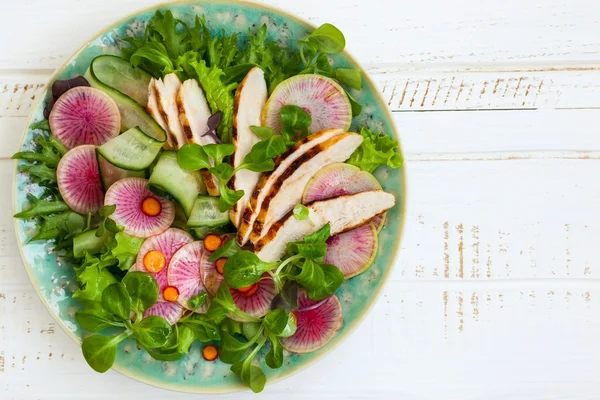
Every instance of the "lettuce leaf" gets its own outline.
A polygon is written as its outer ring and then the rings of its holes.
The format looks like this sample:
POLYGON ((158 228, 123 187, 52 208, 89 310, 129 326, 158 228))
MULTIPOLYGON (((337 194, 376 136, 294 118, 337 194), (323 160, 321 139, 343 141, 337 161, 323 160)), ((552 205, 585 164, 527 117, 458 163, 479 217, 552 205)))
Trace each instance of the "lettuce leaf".
POLYGON ((354 165, 370 173, 374 172, 380 165, 387 165, 392 168, 398 168, 402 166, 403 160, 399 150, 398 143, 383 133, 375 133, 368 129, 363 127, 360 132, 364 139, 360 147, 352 154, 347 163, 354 165))
POLYGON ((224 74, 223 70, 217 67, 208 67, 204 60, 191 59, 187 62, 195 71, 196 77, 203 89, 208 103, 213 114, 220 110, 223 113, 220 125, 217 130, 220 139, 225 143, 231 143, 232 139, 233 113, 234 109, 234 97, 233 92, 237 87, 237 83, 233 83, 225 85, 221 79, 224 74))

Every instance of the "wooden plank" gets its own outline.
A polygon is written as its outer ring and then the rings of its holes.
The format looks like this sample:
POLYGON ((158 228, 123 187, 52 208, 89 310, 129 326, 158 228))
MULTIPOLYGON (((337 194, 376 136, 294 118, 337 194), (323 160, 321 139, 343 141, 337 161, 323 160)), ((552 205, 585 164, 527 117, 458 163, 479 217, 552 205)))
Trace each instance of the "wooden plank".
MULTIPOLYGON (((471 65, 480 63, 501 62, 529 63, 533 62, 570 63, 600 60, 600 39, 589 32, 597 32, 597 3, 589 0, 547 0, 542 8, 535 0, 508 0, 503 2, 482 4, 476 0, 459 0, 454 2, 418 3, 406 0, 374 0, 368 3, 310 0, 291 2, 284 0, 263 0, 259 2, 283 8, 317 24, 328 22, 336 24, 346 35, 349 50, 363 63, 371 66, 376 65, 401 63, 408 66, 426 63, 441 65, 471 65)), ((14 2, 7 4, 4 11, 11 18, 5 18, 0 29, 1 37, 10 37, 10 44, 3 45, 0 69, 27 69, 56 68, 89 37, 120 18, 141 8, 157 4, 160 0, 132 0, 125 3, 95 2, 82 7, 78 0, 49 0, 44 3, 43 12, 31 13, 28 3, 14 2), (30 28, 23 31, 22 22, 26 20, 30 28)))
MULTIPOLYGON (((600 333, 600 290, 585 285, 565 286, 558 282, 533 290, 516 288, 456 290, 423 284, 405 285, 394 281, 384 291, 381 299, 363 323, 340 347, 309 369, 267 388, 262 396, 269 398, 314 399, 370 399, 374 398, 443 399, 483 398, 496 400, 513 399, 562 399, 591 400, 600 396, 596 372, 600 365, 600 348, 597 338, 600 333)), ((0 312, 9 317, 2 321, 0 332, 0 391, 9 395, 19 393, 18 398, 48 398, 48 388, 52 387, 52 397, 86 399, 127 398, 164 399, 166 392, 141 384, 112 371, 105 374, 96 374, 84 362, 78 346, 54 323, 30 288, 26 286, 15 288, 0 298, 0 312)), ((247 399, 248 392, 221 396, 225 399, 247 399)), ((168 393, 168 399, 185 399, 190 395, 168 393)), ((16 274, 25 274, 18 268, 16 274)))
MULTIPOLYGON (((496 71, 453 71, 449 72, 437 71, 406 71, 400 67, 392 69, 371 69, 367 71, 383 94, 384 100, 394 112, 403 111, 505 110, 564 109, 577 108, 600 108, 600 67, 584 70, 496 71)), ((10 117, 27 116, 36 99, 42 94, 46 82, 52 74, 51 69, 32 72, 10 73, 0 72, 0 117, 10 117)))
MULTIPOLYGON (((600 150, 600 136, 596 134, 597 121, 600 120, 600 109, 576 110, 502 111, 452 112, 427 112, 423 113, 397 112, 393 113, 407 161, 445 160, 542 158, 546 157, 573 158, 597 157, 594 152, 600 150)), ((26 117, 0 117, 0 158, 8 158, 17 150, 21 140, 21 135, 26 123, 26 117)))

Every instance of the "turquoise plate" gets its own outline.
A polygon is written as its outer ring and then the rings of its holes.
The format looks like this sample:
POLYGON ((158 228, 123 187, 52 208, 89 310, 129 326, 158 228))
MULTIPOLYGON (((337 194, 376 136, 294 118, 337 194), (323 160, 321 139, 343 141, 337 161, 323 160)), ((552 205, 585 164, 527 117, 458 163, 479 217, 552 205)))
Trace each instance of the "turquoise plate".
MULTIPOLYGON (((316 28, 308 23, 281 11, 256 4, 219 0, 213 1, 197 1, 165 4, 132 15, 109 27, 87 43, 62 66, 51 79, 46 88, 56 79, 66 79, 85 72, 94 57, 101 54, 119 54, 123 37, 143 34, 147 22, 157 10, 171 10, 176 17, 191 23, 196 15, 205 14, 209 25, 214 31, 223 29, 228 33, 235 31, 247 35, 248 29, 267 23, 271 38, 290 46, 316 28)), ((307 354, 286 354, 284 366, 278 370, 264 369, 270 384, 311 365, 333 349, 358 326, 378 297, 393 267, 398 251, 404 223, 406 188, 404 169, 393 170, 381 167, 375 174, 385 190, 396 195, 398 204, 388 212, 386 224, 380 235, 378 255, 372 267, 366 272, 345 282, 337 293, 343 308, 343 325, 331 342, 319 351, 307 354)), ((196 342, 187 356, 175 362, 162 362, 154 360, 143 350, 138 349, 133 339, 121 343, 114 369, 137 380, 163 388, 184 392, 205 393, 231 392, 246 389, 230 371, 229 366, 219 362, 206 362, 202 360, 200 343, 196 342)), ((73 316, 80 306, 71 294, 77 289, 72 266, 60 262, 50 250, 50 243, 35 243, 25 244, 35 228, 32 223, 15 220, 18 241, 25 267, 36 291, 55 319, 74 340, 80 342, 84 333, 73 316)), ((388 108, 374 85, 363 71, 364 81, 362 90, 350 92, 364 107, 362 114, 354 119, 353 126, 366 126, 398 137, 388 108)), ((26 193, 36 193, 38 188, 28 180, 28 175, 16 171, 14 193, 14 211, 20 211, 26 203, 26 193)), ((345 52, 333 57, 334 67, 361 68, 354 59, 345 52)), ((44 102, 40 101, 34 108, 27 125, 42 118, 44 102)), ((31 148, 35 132, 26 129, 21 148, 31 148)))

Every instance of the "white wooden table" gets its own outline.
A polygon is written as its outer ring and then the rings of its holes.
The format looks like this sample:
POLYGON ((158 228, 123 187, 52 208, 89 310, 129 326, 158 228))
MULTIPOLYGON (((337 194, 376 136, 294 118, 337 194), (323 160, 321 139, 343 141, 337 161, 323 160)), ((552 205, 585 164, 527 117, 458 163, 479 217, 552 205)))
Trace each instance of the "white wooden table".
MULTIPOLYGON (((598 0, 368 0, 271 0, 262 2, 282 7, 315 23, 332 22, 345 32, 350 50, 374 77, 393 111, 401 133, 409 179, 409 204, 405 237, 399 261, 379 303, 358 330, 345 343, 312 368, 267 388, 260 397, 270 399, 596 399, 600 398, 600 10, 598 0)), ((30 108, 52 72, 88 37, 120 17, 156 2, 152 0, 0 0, 0 254, 0 399, 172 399, 192 397, 146 386, 114 372, 99 376, 86 366, 78 346, 57 326, 36 295, 26 275, 16 247, 11 216, 13 162, 9 158, 16 149, 30 108)), ((245 393, 223 396, 228 399, 250 398, 245 393)))

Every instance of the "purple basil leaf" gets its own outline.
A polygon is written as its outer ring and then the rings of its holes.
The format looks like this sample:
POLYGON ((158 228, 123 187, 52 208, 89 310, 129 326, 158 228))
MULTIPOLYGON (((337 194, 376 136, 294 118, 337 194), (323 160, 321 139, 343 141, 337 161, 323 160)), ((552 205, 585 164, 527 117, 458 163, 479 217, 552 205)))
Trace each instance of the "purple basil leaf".
POLYGON ((207 122, 207 126, 208 130, 205 134, 202 135, 202 137, 206 136, 210 136, 214 139, 216 143, 221 144, 223 143, 217 135, 216 133, 216 129, 217 129, 221 121, 222 117, 222 113, 221 111, 217 111, 216 113, 210 116, 207 122))

